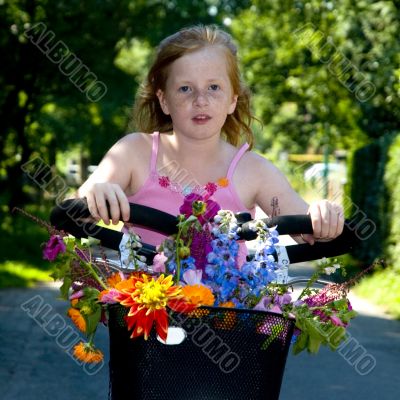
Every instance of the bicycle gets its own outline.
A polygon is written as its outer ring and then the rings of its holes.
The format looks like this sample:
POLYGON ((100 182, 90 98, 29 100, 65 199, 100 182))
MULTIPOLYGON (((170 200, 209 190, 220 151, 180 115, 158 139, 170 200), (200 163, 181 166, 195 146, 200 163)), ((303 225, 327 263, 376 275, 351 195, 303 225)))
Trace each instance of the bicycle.
MULTIPOLYGON (((114 400, 125 399, 155 400, 160 399, 196 400, 211 399, 263 399, 278 400, 287 357, 294 329, 294 320, 272 312, 218 307, 200 307, 190 314, 171 313, 173 337, 173 344, 163 343, 153 333, 147 341, 141 338, 131 339, 123 318, 127 311, 123 307, 111 305, 109 309, 110 363, 110 375, 109 398, 114 400)), ((78 238, 92 236, 100 240, 102 246, 117 250, 123 234, 85 221, 90 215, 85 202, 81 200, 67 200, 53 209, 50 222, 58 229, 63 230, 78 238)), ((279 279, 280 283, 291 285, 305 279, 290 280, 287 273, 289 264, 335 256, 349 252, 355 243, 355 234, 346 227, 341 236, 330 242, 318 242, 314 245, 302 244, 278 248, 276 258, 283 267, 279 279)), ((176 217, 148 207, 130 204, 130 222, 156 230, 168 235, 176 232, 176 217)), ((313 233, 310 217, 306 215, 289 216, 281 216, 263 220, 269 228, 277 225, 280 235, 288 234, 313 233)), ((238 213, 237 217, 240 228, 240 239, 251 240, 256 237, 251 227, 250 214, 238 213)), ((153 246, 143 245, 142 252, 150 266, 156 252, 153 246)), ((113 268, 123 270, 117 261, 108 261, 113 268)))

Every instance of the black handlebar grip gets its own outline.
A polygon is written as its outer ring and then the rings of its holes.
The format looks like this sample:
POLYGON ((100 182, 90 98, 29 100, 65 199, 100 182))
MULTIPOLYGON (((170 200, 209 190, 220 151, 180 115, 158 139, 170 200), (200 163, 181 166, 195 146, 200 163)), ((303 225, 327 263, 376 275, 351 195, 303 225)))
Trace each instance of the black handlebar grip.
MULTIPOLYGON (((102 245, 111 249, 118 250, 123 233, 117 231, 101 227, 93 223, 84 220, 91 217, 86 201, 82 199, 70 199, 56 206, 52 211, 50 217, 51 224, 56 228, 67 232, 78 238, 91 236, 100 240, 102 245)), ((349 229, 346 222, 343 234, 329 242, 316 242, 313 246, 306 244, 287 247, 288 255, 291 263, 306 261, 327 257, 332 257, 349 252, 353 247, 356 241, 356 237, 353 231, 349 229)), ((177 217, 149 207, 130 203, 130 217, 129 222, 160 232, 168 236, 177 232, 177 217)), ((269 228, 276 226, 280 235, 288 234, 313 233, 310 215, 291 215, 262 219, 269 228)), ((257 234, 250 226, 255 221, 248 221, 248 215, 244 215, 239 222, 241 229, 239 235, 240 239, 251 240, 256 238, 257 234)), ((151 260, 155 253, 154 246, 143 244, 143 253, 151 260)))
MULTIPOLYGON (((261 219, 266 225, 269 228, 276 226, 280 235, 292 234, 290 235, 313 233, 313 230, 310 215, 289 215, 287 216, 276 216, 276 217, 261 219)), ((241 230, 239 234, 240 238, 246 240, 252 240, 257 237, 257 233, 252 229, 252 225, 255 221, 250 221, 241 225, 241 230)))
MULTIPOLYGON (((290 262, 295 263, 320 259, 324 257, 333 257, 351 252, 359 239, 351 228, 352 224, 350 220, 346 220, 342 234, 335 239, 328 242, 315 242, 314 245, 307 244, 302 244, 287 246, 286 249, 290 262)), ((280 235, 291 234, 289 235, 309 234, 313 233, 312 223, 309 215, 290 215, 262 219, 268 228, 276 226, 280 235)), ((257 233, 250 227, 255 221, 250 221, 241 225, 240 239, 251 240, 257 238, 257 233)))
POLYGON ((320 259, 326 257, 334 257, 351 252, 354 247, 359 240, 357 236, 353 230, 348 227, 351 224, 345 223, 344 229, 341 235, 335 239, 327 242, 315 242, 314 245, 302 244, 287 246, 286 249, 290 263, 295 263, 320 259))
MULTIPOLYGON (((79 220, 90 218, 90 213, 85 199, 69 199, 54 207, 50 216, 50 222, 58 229, 67 231, 75 236, 76 232, 79 237, 87 236, 87 229, 92 225, 94 226, 90 229, 91 233, 101 228, 93 224, 86 224, 79 220), (74 228, 74 233, 67 230, 67 228, 74 228), (81 232, 78 233, 78 227, 81 227, 81 232), (85 226, 85 231, 82 230, 85 226)), ((160 232, 166 235, 173 235, 177 230, 177 217, 153 208, 137 204, 130 204, 130 215, 129 222, 160 232)))

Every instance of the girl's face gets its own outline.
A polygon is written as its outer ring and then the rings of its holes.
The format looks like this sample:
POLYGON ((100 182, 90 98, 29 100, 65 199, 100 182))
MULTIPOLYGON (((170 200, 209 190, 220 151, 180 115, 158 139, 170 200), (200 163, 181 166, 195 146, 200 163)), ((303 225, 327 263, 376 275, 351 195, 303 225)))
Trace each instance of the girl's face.
POLYGON ((175 133, 201 139, 220 134, 228 114, 232 114, 235 109, 238 96, 233 93, 232 86, 228 75, 226 58, 223 48, 216 46, 210 46, 191 53, 187 54, 176 60, 170 65, 165 91, 159 90, 157 94, 162 109, 164 113, 171 116, 175 133))

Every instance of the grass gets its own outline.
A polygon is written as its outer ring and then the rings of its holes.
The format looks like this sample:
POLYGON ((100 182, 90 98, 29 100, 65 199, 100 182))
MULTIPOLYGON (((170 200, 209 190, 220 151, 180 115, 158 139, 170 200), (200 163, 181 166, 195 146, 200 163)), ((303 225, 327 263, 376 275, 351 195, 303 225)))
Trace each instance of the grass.
MULTIPOLYGON (((32 286, 39 281, 51 281, 50 273, 52 267, 50 263, 42 258, 42 254, 41 245, 48 240, 49 236, 45 227, 40 226, 39 224, 18 213, 2 213, 1 217, 0 234, 0 288, 19 287, 28 287, 32 286)), ((28 206, 24 209, 42 220, 47 221, 50 212, 50 208, 45 206, 28 206)), ((120 230, 123 223, 116 225, 109 225, 108 228, 120 230)), ((101 223, 102 227, 107 225, 101 223)))
MULTIPOLYGON (((45 228, 18 213, 2 213, 1 217, 0 234, 0 288, 13 287, 28 287, 39 281, 47 281, 52 279, 50 277, 51 269, 50 263, 42 259, 41 244, 48 239, 48 234, 45 228)), ((28 212, 45 220, 48 218, 48 210, 44 207, 35 207, 31 206, 26 208, 28 212)))
POLYGON ((52 280, 49 275, 49 271, 44 271, 26 262, 10 261, 6 261, 1 263, 0 264, 0 288, 11 287, 24 287, 31 286, 35 283, 39 281, 47 281, 52 280))
POLYGON ((397 319, 400 319, 400 272, 393 269, 388 268, 376 271, 373 275, 367 276, 361 280, 361 282, 355 287, 355 292, 358 296, 363 297, 376 304, 383 306, 387 312, 397 319))

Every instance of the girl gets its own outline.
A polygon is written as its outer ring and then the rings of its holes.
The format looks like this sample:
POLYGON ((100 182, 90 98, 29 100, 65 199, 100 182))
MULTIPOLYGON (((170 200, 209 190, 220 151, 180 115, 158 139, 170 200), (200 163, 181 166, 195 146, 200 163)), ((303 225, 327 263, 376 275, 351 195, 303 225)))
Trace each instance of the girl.
MULTIPOLYGON (((136 124, 142 132, 129 134, 116 143, 108 152, 96 170, 78 190, 79 197, 86 197, 91 215, 96 219, 103 219, 107 225, 111 216, 113 223, 129 220, 129 202, 147 205, 177 216, 185 195, 192 193, 213 193, 212 199, 218 202, 222 209, 250 212, 253 218, 256 204, 268 215, 275 213, 278 207, 281 214, 311 214, 314 235, 304 235, 303 239, 311 244, 316 240, 334 239, 342 232, 344 221, 342 207, 324 199, 309 205, 293 190, 282 173, 264 158, 249 150, 254 142, 250 126, 251 120, 249 92, 241 80, 237 60, 237 51, 230 35, 212 26, 196 26, 185 29, 163 40, 159 46, 156 58, 138 95, 134 115, 136 124), (110 217, 107 211, 106 202, 110 205, 110 217)), ((144 242, 157 245, 163 241, 163 235, 136 227, 137 232, 144 242)))

